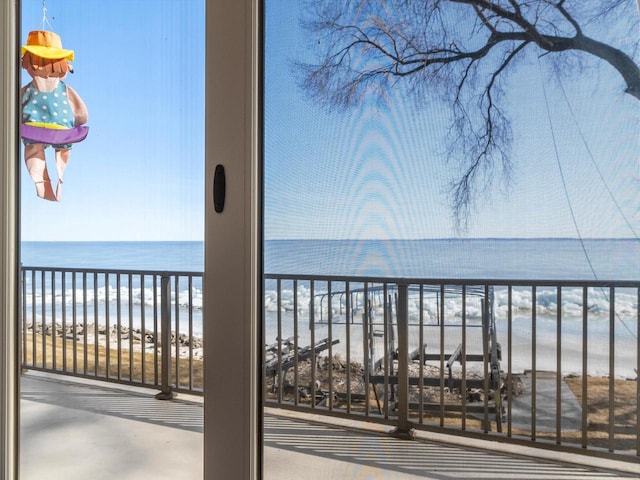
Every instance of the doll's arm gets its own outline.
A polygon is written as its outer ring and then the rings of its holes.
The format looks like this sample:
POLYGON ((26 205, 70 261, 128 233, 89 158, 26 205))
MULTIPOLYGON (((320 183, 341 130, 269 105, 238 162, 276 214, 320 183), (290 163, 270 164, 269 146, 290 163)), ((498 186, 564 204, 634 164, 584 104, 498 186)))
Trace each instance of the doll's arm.
POLYGON ((30 85, 28 84, 21 87, 20 92, 20 99, 22 107, 26 106, 25 105, 25 95, 27 88, 30 85))
POLYGON ((74 115, 75 124, 76 126, 84 124, 88 121, 88 111, 83 101, 79 95, 72 88, 67 85, 67 96, 74 115))

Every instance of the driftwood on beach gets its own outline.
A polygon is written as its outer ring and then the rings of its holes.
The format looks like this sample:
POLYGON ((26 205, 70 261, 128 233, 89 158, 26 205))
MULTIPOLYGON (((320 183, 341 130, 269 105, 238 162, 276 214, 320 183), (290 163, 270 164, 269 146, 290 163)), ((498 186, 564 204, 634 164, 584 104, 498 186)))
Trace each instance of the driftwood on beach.
POLYGON ((265 364, 267 376, 275 377, 280 370, 285 374, 294 365, 296 361, 300 362, 310 359, 312 355, 316 355, 328 349, 330 345, 335 345, 339 343, 339 339, 335 339, 329 343, 329 338, 325 338, 317 342, 314 346, 308 345, 297 350, 297 354, 291 339, 285 340, 281 345, 281 358, 278 357, 278 343, 273 344, 266 346, 267 358, 265 364))

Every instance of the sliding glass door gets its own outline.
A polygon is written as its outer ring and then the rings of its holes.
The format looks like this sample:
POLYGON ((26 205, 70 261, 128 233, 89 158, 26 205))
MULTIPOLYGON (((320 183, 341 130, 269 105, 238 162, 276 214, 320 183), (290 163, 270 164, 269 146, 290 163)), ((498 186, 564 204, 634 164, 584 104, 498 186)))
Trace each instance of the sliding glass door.
MULTIPOLYGON (((258 276, 257 73, 258 2, 162 1, 79 3, 48 1, 3 2, 0 12, 3 39, 2 94, 2 235, 2 297, 3 301, 1 370, 2 472, 10 479, 18 469, 18 361, 17 300, 18 271, 17 172, 21 172, 22 240, 84 241, 136 241, 198 242, 205 245, 197 256, 204 270, 201 325, 206 363, 204 386, 206 418, 203 453, 205 477, 252 478, 259 476, 257 306, 258 276), (46 159, 34 157, 26 171, 18 140, 18 88, 32 79, 18 77, 22 45, 33 46, 34 53, 44 53, 46 47, 74 50, 74 74, 65 79, 87 107, 89 135, 71 149, 70 156, 46 148, 46 159), (30 45, 27 34, 38 29, 58 33, 63 45, 40 45, 36 36, 30 45), (32 168, 37 159, 46 162, 48 169, 32 168)), ((145 258, 169 264, 176 261, 175 251, 169 248, 145 258)), ((39 260, 57 260, 43 249, 39 260)))
MULTIPOLYGON (((613 377, 613 373, 633 379, 637 372, 637 291, 615 295, 601 287, 589 294, 589 315, 601 315, 589 328, 611 314, 608 335, 580 329, 587 301, 569 289, 541 287, 556 281, 639 280, 640 242, 638 112, 640 74, 637 41, 628 34, 638 28, 637 2, 487 1, 264 0, 264 167, 264 283, 265 405, 281 409, 396 423, 401 434, 409 435, 409 424, 424 429, 457 424, 461 430, 481 430, 473 416, 464 413, 471 398, 466 377, 479 374, 496 393, 513 358, 513 376, 534 370, 533 391, 535 396, 535 369, 575 374, 613 377), (448 358, 449 396, 457 373, 456 397, 445 399, 444 362, 448 358), (528 284, 523 279, 537 281, 540 287, 512 291, 510 286, 528 284)), ((303 436, 300 429, 283 427, 265 441, 266 476, 284 462, 282 453, 316 455, 323 461, 337 451, 330 441, 303 436)), ((493 409, 500 413, 501 399, 484 384, 482 397, 496 397, 493 409)), ((494 431, 502 428, 502 416, 496 413, 494 431)), ((623 402, 634 407, 637 398, 629 396, 623 402)), ((346 454, 341 451, 333 457, 341 462, 346 454)))

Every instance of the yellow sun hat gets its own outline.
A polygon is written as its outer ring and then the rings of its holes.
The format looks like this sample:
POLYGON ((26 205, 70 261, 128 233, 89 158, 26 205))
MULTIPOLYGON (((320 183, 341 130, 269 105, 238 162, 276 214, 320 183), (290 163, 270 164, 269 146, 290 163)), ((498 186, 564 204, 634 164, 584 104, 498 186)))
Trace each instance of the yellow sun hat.
POLYGON ((39 57, 44 58, 57 60, 64 59, 71 61, 74 59, 74 51, 63 49, 60 36, 52 32, 42 30, 30 31, 27 40, 27 45, 22 46, 22 56, 27 51, 39 57))

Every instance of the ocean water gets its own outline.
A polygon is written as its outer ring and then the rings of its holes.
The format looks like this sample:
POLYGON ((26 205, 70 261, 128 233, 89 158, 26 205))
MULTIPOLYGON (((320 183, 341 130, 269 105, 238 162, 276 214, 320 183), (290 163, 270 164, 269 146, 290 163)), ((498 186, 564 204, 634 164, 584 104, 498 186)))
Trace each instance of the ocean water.
POLYGON ((438 239, 434 240, 404 240, 370 241, 339 240, 335 241, 311 240, 277 240, 265 242, 265 273, 279 273, 378 276, 385 277, 428 278, 583 280, 640 280, 640 241, 633 239, 608 239, 584 240, 584 246, 576 239, 438 239))
POLYGON ((70 268, 103 269, 119 269, 194 272, 202 272, 204 267, 204 242, 188 242, 21 242, 21 261, 24 266, 70 268))
MULTIPOLYGON (((568 280, 640 280, 640 241, 633 239, 589 239, 584 241, 584 248, 577 239, 438 239, 434 240, 394 240, 382 241, 330 240, 273 240, 265 242, 265 272, 285 274, 349 275, 415 278, 531 279, 568 280)), ((136 269, 163 271, 202 271, 204 267, 204 246, 202 242, 23 242, 21 246, 21 260, 24 266, 39 266, 73 268, 136 269)))
MULTIPOLYGON (((584 245, 573 239, 453 239, 413 241, 353 241, 275 240, 265 242, 265 273, 446 279, 599 280, 638 281, 640 277, 640 242, 636 240, 585 240, 584 245)), ((21 258, 23 266, 71 268, 201 272, 204 265, 203 242, 24 242, 21 247, 21 258)), ((563 369, 570 373, 580 370, 582 341, 582 290, 574 288, 563 289, 560 308, 555 289, 540 286, 536 294, 538 368, 555 369, 555 344, 558 307, 563 310, 563 369)), ((310 317, 311 293, 304 281, 300 283, 296 294, 297 316, 294 316, 294 293, 289 282, 284 282, 279 305, 274 283, 266 281, 264 302, 266 343, 272 343, 277 336, 277 323, 280 318, 283 338, 293 335, 294 318, 298 318, 300 343, 310 340, 308 321, 310 317)), ((615 300, 616 375, 627 377, 634 375, 633 366, 637 364, 638 301, 637 289, 618 289, 615 300)), ((609 364, 607 339, 610 333, 609 314, 610 298, 606 289, 589 289, 589 373, 606 374, 609 364)), ((113 302, 119 290, 122 301, 134 304, 133 318, 123 318, 124 324, 140 325, 140 311, 145 310, 148 319, 155 300, 149 284, 143 288, 138 284, 117 286, 112 276, 107 284, 100 278, 96 286, 88 279, 88 303, 90 308, 96 297, 101 309, 107 301, 113 302)), ((533 298, 531 288, 514 288, 512 292, 514 348, 519 355, 514 356, 514 370, 531 369, 531 347, 533 298)), ((191 305, 193 335, 202 336, 202 283, 197 277, 191 286, 181 282, 177 291, 172 291, 172 316, 177 305, 180 318, 187 319, 191 305)), ((409 320, 415 326, 422 310, 426 330, 439 323, 440 299, 433 295, 420 299, 414 294, 409 297, 409 320)), ((494 295, 495 315, 499 338, 506 338, 508 326, 508 292, 506 288, 496 288, 494 295)), ((74 308, 72 290, 63 293, 58 287, 55 300, 50 294, 36 295, 35 314, 40 315, 42 303, 69 309, 74 308)), ((347 324, 344 314, 346 306, 344 297, 333 302, 333 335, 344 335, 347 324)), ((461 298, 453 296, 444 303, 445 317, 450 324, 460 326, 462 311, 461 298)), ((466 304, 467 319, 471 324, 480 322, 481 304, 469 300, 466 304)), ((361 329, 355 328, 350 352, 354 358, 361 354, 362 341, 355 340, 361 329)), ((315 318, 327 318, 327 304, 315 300, 315 318)), ((356 322, 364 307, 361 298, 351 302, 356 311, 356 322)), ((327 334, 327 325, 318 324, 315 338, 327 334)), ((447 348, 455 348, 456 337, 447 333, 447 348)), ((342 342, 333 351, 346 353, 342 342)), ((32 314, 32 301, 28 298, 27 307, 32 314)), ((434 345, 440 334, 434 330, 434 345)), ((187 327, 181 323, 180 331, 185 332, 187 327)), ((379 321, 382 316, 378 314, 372 321, 379 321)))

